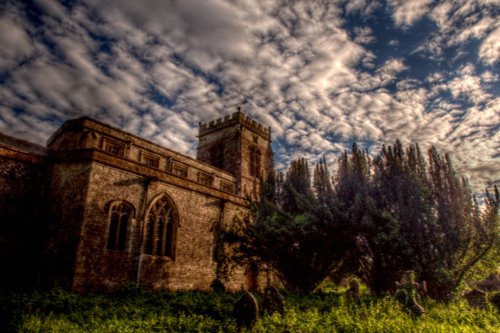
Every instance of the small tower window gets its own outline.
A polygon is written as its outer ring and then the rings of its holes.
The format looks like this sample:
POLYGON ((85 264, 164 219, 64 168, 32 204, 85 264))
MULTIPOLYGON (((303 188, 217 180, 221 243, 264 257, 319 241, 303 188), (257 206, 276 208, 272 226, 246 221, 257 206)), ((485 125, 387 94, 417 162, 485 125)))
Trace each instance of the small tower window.
POLYGON ((109 208, 109 228, 107 250, 114 250, 123 251, 126 249, 126 245, 130 220, 132 219, 134 210, 132 206, 122 201, 118 201, 112 203, 109 208))
POLYGON ((177 227, 178 223, 175 214, 173 205, 167 196, 164 196, 157 200, 150 209, 147 215, 145 246, 144 252, 147 254, 159 256, 166 256, 174 259, 175 255, 175 243, 177 227))
POLYGON ((250 176, 255 177, 259 177, 260 175, 260 164, 261 156, 260 151, 257 147, 253 146, 252 145, 249 149, 249 172, 250 176))

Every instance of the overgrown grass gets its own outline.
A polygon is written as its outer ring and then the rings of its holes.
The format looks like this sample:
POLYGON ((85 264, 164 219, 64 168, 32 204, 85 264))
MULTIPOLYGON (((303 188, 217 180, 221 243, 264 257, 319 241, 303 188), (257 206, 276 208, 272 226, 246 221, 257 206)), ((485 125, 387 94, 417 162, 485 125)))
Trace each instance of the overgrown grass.
MULTIPOLYGON (((189 292, 145 292, 131 289, 120 293, 109 295, 80 296, 57 290, 46 292, 20 293, 0 293, 1 331, 21 332, 237 332, 236 325, 232 315, 232 307, 240 294, 189 292)), ((419 318, 414 318, 391 298, 375 299, 367 296, 361 299, 361 303, 349 303, 341 294, 331 293, 317 293, 309 295, 286 294, 286 315, 261 316, 253 332, 354 332, 499 332, 500 320, 496 309, 483 310, 473 309, 463 302, 457 302, 445 305, 428 300, 422 301, 427 313, 419 318)))

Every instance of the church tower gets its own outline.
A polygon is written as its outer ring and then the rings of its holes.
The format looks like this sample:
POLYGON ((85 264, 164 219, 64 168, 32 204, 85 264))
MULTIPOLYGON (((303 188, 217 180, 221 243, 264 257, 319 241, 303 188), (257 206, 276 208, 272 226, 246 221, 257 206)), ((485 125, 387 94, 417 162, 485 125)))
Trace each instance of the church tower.
POLYGON ((220 119, 206 123, 200 123, 199 128, 199 143, 197 153, 197 159, 201 161, 228 172, 235 176, 238 184, 237 193, 244 196, 252 194, 254 187, 259 185, 261 179, 266 179, 273 170, 273 156, 270 143, 270 128, 265 127, 243 114, 238 107, 238 112, 220 119))

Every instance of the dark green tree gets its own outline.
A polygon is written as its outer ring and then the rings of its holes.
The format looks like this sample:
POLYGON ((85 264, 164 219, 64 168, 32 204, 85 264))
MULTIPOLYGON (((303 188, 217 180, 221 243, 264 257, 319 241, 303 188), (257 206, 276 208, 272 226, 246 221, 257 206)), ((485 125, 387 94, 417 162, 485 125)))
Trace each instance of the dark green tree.
POLYGON ((355 142, 350 153, 344 151, 338 161, 338 165, 336 173, 334 177, 334 191, 337 205, 339 220, 343 221, 343 230, 352 245, 344 247, 350 249, 344 257, 341 264, 336 271, 331 272, 331 276, 335 281, 339 281, 343 277, 351 275, 356 275, 366 281, 370 280, 373 263, 373 257, 371 249, 368 245, 367 238, 362 235, 361 230, 368 206, 372 203, 369 193, 371 181, 371 159, 366 151, 361 150, 355 142))
POLYGON ((426 265, 422 265, 422 278, 428 280, 430 293, 436 298, 448 300, 462 282, 467 272, 499 244, 499 235, 498 231, 499 221, 498 215, 500 202, 497 187, 495 186, 492 193, 485 191, 483 212, 482 214, 465 178, 459 178, 452 165, 451 159, 447 154, 443 157, 432 147, 429 151, 429 173, 434 219, 432 224, 433 232, 431 236, 433 260, 427 260, 426 265))
POLYGON ((339 160, 333 184, 324 158, 315 166, 312 179, 307 161, 300 159, 292 162, 286 174, 273 175, 261 185, 259 200, 249 202, 250 210, 247 217, 236 221, 230 229, 224 231, 224 241, 230 244, 230 262, 239 265, 254 265, 273 270, 290 290, 311 291, 328 275, 335 277, 356 275, 365 281, 374 293, 379 294, 394 291, 395 284, 406 271, 413 270, 418 279, 427 281, 429 295, 435 299, 449 300, 471 268, 499 246, 499 193, 495 186, 492 194, 486 190, 482 212, 465 179, 458 177, 448 156, 441 156, 435 148, 429 149, 427 161, 416 144, 405 147, 398 141, 393 145, 383 146, 379 154, 373 160, 354 143, 351 153, 344 152, 339 160))
POLYGON ((398 140, 393 146, 383 146, 380 153, 374 160, 372 181, 370 185, 370 204, 365 211, 362 227, 360 231, 369 244, 371 250, 373 262, 367 282, 375 293, 382 293, 391 290, 398 279, 402 276, 404 271, 413 270, 423 260, 427 259, 426 255, 420 251, 430 245, 427 225, 432 219, 432 213, 429 200, 430 196, 425 179, 425 160, 422 156, 418 145, 411 145, 406 151, 398 140))
POLYGON ((419 279, 427 281, 429 295, 436 299, 449 300, 469 270, 498 244, 498 195, 486 192, 485 208, 482 214, 466 180, 458 178, 448 155, 442 157, 435 148, 430 148, 428 163, 421 153, 418 145, 410 145, 406 150, 398 140, 393 146, 382 146, 380 154, 375 158, 366 176, 359 178, 361 168, 356 166, 362 155, 354 145, 350 158, 345 154, 339 165, 339 174, 337 182, 337 196, 348 212, 351 223, 357 226, 356 234, 364 247, 356 253, 358 265, 357 274, 361 276, 375 293, 380 294, 392 290, 396 281, 408 270, 415 271, 419 279))
POLYGON ((314 173, 314 187, 311 183, 310 169, 306 160, 299 159, 292 162, 285 176, 272 177, 262 184, 259 200, 250 202, 250 214, 244 219, 235 221, 234 225, 226 233, 225 238, 233 251, 229 255, 232 262, 238 265, 256 265, 262 268, 270 269, 279 276, 288 289, 298 291, 313 291, 342 260, 342 256, 349 252, 342 248, 350 243, 343 232, 342 222, 336 219, 332 186, 324 161, 320 162, 314 173))

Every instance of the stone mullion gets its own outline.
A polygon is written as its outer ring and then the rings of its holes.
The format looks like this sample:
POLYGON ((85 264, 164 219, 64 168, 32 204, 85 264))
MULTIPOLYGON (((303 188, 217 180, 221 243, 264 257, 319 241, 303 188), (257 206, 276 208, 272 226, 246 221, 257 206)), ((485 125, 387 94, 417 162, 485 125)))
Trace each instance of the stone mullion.
POLYGON ((122 251, 126 249, 127 237, 127 230, 128 222, 130 219, 130 214, 126 212, 125 211, 124 213, 122 208, 122 213, 120 217, 119 222, 118 235, 117 248, 122 251), (123 239, 123 244, 124 245, 120 246, 122 242, 123 239))
POLYGON ((117 214, 115 210, 113 209, 111 213, 109 222, 108 243, 108 249, 112 250, 116 249, 116 241, 117 243, 116 237, 117 233, 116 233, 118 226, 118 222, 115 218, 117 214))
POLYGON ((152 226, 152 235, 151 239, 152 243, 152 255, 156 255, 156 253, 158 246, 158 224, 159 226, 158 219, 158 214, 156 204, 155 204, 152 221, 151 220, 152 226))
POLYGON ((123 205, 119 204, 114 207, 114 213, 116 216, 116 225, 114 239, 113 249, 116 250, 121 250, 119 246, 120 240, 121 229, 122 227, 123 205))

